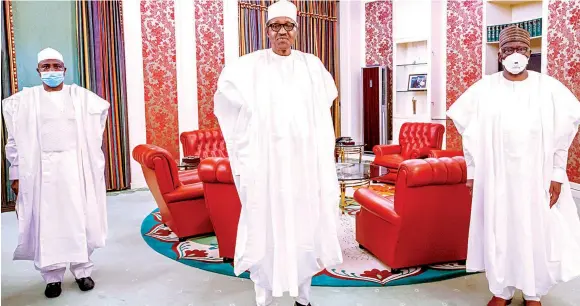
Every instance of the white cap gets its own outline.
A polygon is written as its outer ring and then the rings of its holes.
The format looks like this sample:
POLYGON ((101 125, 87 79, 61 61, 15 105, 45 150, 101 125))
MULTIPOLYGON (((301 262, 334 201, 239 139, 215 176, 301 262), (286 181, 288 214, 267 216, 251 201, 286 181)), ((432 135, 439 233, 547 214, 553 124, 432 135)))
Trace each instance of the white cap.
POLYGON ((58 60, 64 63, 63 57, 61 53, 51 48, 46 48, 38 53, 38 63, 45 60, 50 59, 58 60))
POLYGON ((280 0, 273 4, 268 7, 267 22, 275 18, 280 17, 287 17, 291 19, 297 24, 297 7, 292 3, 286 0, 280 0))

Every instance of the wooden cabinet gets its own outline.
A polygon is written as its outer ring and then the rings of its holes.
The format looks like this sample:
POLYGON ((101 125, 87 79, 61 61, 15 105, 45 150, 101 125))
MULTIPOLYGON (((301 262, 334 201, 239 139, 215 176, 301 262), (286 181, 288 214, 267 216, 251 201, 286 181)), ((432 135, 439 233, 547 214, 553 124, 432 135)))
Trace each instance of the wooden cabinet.
POLYGON ((380 66, 375 66, 371 67, 366 67, 362 68, 363 98, 363 142, 365 143, 364 152, 372 152, 373 146, 380 144, 387 144, 387 138, 389 122, 390 120, 387 115, 387 92, 386 88, 387 84, 387 68, 380 66))

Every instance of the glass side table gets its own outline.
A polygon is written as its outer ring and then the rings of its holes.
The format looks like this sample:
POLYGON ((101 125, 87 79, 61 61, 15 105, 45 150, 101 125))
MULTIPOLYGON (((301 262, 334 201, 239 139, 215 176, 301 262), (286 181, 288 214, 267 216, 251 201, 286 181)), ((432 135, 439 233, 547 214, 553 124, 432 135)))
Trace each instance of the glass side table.
POLYGON ((341 163, 345 163, 345 156, 349 154, 358 154, 359 156, 359 163, 363 162, 362 161, 362 157, 365 144, 364 143, 360 143, 348 144, 337 143, 335 146, 335 159, 338 163, 339 157, 341 163))
POLYGON ((351 187, 368 186, 373 179, 388 174, 388 168, 382 166, 366 163, 337 163, 336 168, 338 179, 340 186, 340 208, 344 214, 347 206, 351 205, 355 201, 350 197, 346 197, 345 193, 347 187, 351 187))

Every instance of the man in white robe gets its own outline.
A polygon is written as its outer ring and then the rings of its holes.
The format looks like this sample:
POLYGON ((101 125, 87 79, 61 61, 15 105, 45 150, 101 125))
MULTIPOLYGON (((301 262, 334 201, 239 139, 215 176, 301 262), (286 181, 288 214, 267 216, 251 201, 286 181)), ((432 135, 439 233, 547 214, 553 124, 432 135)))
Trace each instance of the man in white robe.
POLYGON ((257 305, 271 305, 274 296, 278 297, 287 291, 296 299, 296 305, 309 305, 311 277, 325 268, 343 262, 337 234, 339 215, 339 188, 333 154, 335 140, 330 108, 337 95, 337 89, 332 77, 317 57, 291 49, 297 33, 297 7, 286 0, 281 0, 268 7, 267 28, 271 49, 260 50, 244 56, 227 65, 221 74, 214 99, 216 115, 224 137, 242 206, 238 229, 234 265, 236 276, 248 270, 255 285, 257 305))
POLYGON ((463 137, 463 148, 467 166, 468 187, 472 190, 473 198, 467 262, 467 270, 472 272, 485 271, 493 297, 488 305, 506 305, 510 303, 517 289, 522 290, 526 305, 541 305, 540 300, 557 283, 568 281, 580 275, 580 222, 566 173, 568 150, 577 132, 580 121, 580 104, 570 90, 552 77, 526 70, 527 63, 531 53, 529 33, 521 28, 511 27, 501 31, 499 59, 505 70, 483 78, 466 91, 449 109, 448 114, 463 137))
POLYGON ((101 148, 104 130, 110 104, 91 92, 76 85, 63 85, 66 70, 62 55, 54 49, 48 48, 39 52, 37 69, 43 85, 25 89, 3 101, 2 110, 8 133, 6 156, 10 163, 9 173, 13 189, 17 195, 17 213, 19 224, 19 240, 13 260, 32 260, 46 282, 45 296, 50 298, 59 297, 67 263, 80 289, 84 291, 93 289, 94 285, 91 275, 93 264, 89 258, 93 250, 104 246, 107 233, 106 192, 104 177, 105 159, 101 148))

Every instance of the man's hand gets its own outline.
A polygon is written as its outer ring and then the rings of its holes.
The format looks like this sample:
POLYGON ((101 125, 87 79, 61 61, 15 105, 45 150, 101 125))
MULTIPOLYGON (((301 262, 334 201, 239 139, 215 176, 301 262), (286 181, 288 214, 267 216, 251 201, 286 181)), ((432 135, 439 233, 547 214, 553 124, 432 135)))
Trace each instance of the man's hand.
POLYGON ((549 191, 550 197, 550 208, 552 208, 556 203, 558 201, 561 190, 561 187, 562 183, 561 183, 553 181, 552 180, 549 191))
POLYGON ((11 188, 16 195, 18 195, 19 187, 19 180, 14 180, 11 184, 11 188))
POLYGON ((473 186, 474 180, 472 179, 468 179, 466 182, 466 187, 469 189, 470 195, 473 195, 473 186))

